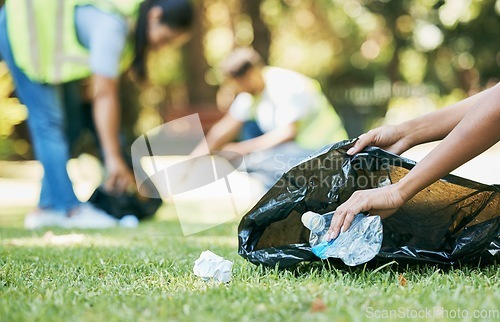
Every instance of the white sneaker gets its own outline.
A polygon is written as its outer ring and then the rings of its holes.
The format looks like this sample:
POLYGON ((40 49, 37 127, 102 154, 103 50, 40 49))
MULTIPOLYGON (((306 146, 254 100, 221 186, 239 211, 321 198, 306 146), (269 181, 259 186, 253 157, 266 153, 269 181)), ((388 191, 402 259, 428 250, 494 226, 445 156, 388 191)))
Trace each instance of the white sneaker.
POLYGON ((65 227, 69 228, 92 229, 104 229, 113 227, 118 224, 118 220, 114 218, 102 210, 96 208, 92 205, 88 203, 84 203, 79 206, 71 211, 66 223, 65 227))
POLYGON ((66 215, 63 211, 59 211, 47 209, 36 209, 27 214, 25 218, 24 223, 25 228, 30 230, 42 228, 44 227, 55 226, 65 227, 67 219, 66 215))

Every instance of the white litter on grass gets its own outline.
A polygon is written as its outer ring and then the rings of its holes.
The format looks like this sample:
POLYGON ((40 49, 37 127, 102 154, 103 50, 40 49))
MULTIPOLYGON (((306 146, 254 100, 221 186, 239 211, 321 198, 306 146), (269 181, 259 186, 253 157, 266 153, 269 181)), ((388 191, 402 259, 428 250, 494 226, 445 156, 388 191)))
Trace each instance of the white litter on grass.
POLYGON ((231 270, 234 263, 221 257, 217 255, 212 252, 207 250, 201 253, 200 257, 196 260, 194 266, 193 271, 195 275, 200 277, 206 281, 213 279, 219 282, 226 283, 231 282, 232 274, 231 270))

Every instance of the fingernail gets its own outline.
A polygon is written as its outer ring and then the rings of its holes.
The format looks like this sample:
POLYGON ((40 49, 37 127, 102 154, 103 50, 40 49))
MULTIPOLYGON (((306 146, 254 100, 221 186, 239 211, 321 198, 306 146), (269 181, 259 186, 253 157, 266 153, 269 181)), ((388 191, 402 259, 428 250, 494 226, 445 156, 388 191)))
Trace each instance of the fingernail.
POLYGON ((344 224, 341 228, 341 231, 342 233, 346 231, 344 230, 346 230, 344 224))
POLYGON ((347 154, 352 155, 354 152, 354 147, 350 148, 347 152, 347 154))

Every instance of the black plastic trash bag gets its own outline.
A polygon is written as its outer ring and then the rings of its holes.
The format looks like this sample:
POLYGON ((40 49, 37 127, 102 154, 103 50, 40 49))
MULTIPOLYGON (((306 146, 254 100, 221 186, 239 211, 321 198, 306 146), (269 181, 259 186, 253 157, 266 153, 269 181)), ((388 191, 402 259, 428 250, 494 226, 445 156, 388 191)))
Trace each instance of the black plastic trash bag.
MULTIPOLYGON (((350 156, 345 153, 352 146, 354 141, 343 141, 331 146, 327 146, 287 172, 276 183, 242 219, 238 227, 239 254, 253 263, 286 268, 303 261, 320 260, 311 251, 309 244, 309 231, 301 223, 301 215, 307 211, 325 213, 334 210, 357 190, 366 189, 397 182, 414 166, 415 162, 395 155, 378 148, 370 147, 355 156, 350 156)), ((394 260, 400 263, 431 263, 449 265, 461 263, 491 264, 500 258, 500 186, 486 185, 452 175, 448 175, 420 192, 393 215, 383 220, 383 244, 380 252, 371 262, 378 264, 394 260)))
POLYGON ((88 201, 98 208, 104 211, 114 217, 120 219, 127 215, 134 215, 140 220, 147 219, 155 215, 156 212, 162 204, 162 199, 147 198, 135 193, 131 194, 127 193, 117 194, 108 193, 103 187, 98 187, 93 193, 88 201))

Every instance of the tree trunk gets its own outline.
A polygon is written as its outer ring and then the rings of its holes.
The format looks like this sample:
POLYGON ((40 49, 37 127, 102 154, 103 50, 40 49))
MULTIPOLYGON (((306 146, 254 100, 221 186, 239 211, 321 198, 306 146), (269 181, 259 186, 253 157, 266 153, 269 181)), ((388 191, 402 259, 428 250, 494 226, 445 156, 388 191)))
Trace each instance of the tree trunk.
POLYGON ((199 0, 197 3, 194 23, 192 29, 192 38, 184 47, 183 51, 186 75, 186 85, 188 92, 189 101, 190 105, 202 105, 207 104, 212 105, 215 101, 215 97, 216 89, 205 82, 205 74, 208 69, 208 65, 204 54, 203 37, 202 20, 205 14, 204 11, 203 6, 199 0))
POLYGON ((262 19, 260 13, 260 6, 263 0, 251 0, 242 2, 242 11, 250 16, 252 21, 252 26, 254 34, 253 46, 256 51, 261 55, 265 62, 268 62, 271 37, 270 31, 265 23, 262 19))

